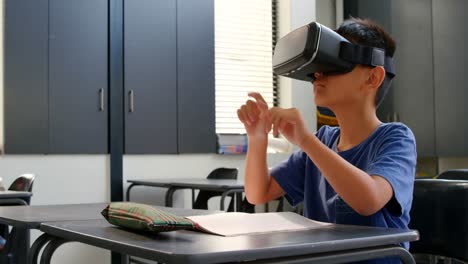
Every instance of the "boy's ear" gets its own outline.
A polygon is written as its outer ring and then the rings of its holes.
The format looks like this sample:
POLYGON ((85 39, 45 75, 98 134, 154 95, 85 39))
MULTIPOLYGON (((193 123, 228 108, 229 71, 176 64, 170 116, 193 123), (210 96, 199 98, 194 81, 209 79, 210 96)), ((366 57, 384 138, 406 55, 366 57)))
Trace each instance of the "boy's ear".
POLYGON ((377 66, 375 67, 370 69, 368 77, 366 84, 367 84, 369 88, 374 89, 378 89, 384 80, 386 73, 385 74, 385 69, 381 66, 377 66))

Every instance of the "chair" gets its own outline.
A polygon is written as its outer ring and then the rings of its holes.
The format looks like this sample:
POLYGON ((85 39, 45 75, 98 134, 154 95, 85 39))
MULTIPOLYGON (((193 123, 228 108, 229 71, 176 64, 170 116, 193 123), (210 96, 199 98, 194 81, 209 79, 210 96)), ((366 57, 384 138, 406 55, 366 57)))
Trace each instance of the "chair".
MULTIPOLYGON (((24 174, 22 175, 21 175, 13 181, 8 190, 13 191, 21 191, 32 192, 33 185, 35 177, 35 175, 33 174, 24 174)), ((7 242, 4 238, 8 236, 8 226, 2 225, 0 225, 0 250, 1 252, 7 242)), ((28 197, 30 198, 24 198, 28 205, 30 204, 30 199, 32 198, 28 197)), ((7 206, 9 205, 2 204, 2 206, 7 206)), ((11 204, 14 205, 18 205, 16 204, 11 204)))
POLYGON ((415 179, 414 192, 412 209, 410 214, 411 218, 409 228, 420 231, 420 240, 412 243, 410 247, 410 252, 417 254, 426 254, 434 256, 443 256, 450 263, 452 258, 461 261, 468 261, 468 181, 464 181, 433 179, 415 179))
MULTIPOLYGON (((22 174, 24 175, 20 175, 17 179, 16 178, 10 186, 8 190, 13 191, 17 191, 32 192, 35 175, 33 174, 22 174)), ((26 198, 28 199, 25 199, 29 206, 30 202, 30 198, 26 198)))
POLYGON ((437 176, 437 179, 459 180, 468 180, 468 169, 451 169, 453 170, 449 170, 445 171, 437 176))
MULTIPOLYGON (((213 197, 222 195, 222 192, 214 191, 207 191, 201 190, 198 194, 194 203, 193 206, 194 209, 208 209, 208 200, 213 197)), ((238 168, 227 168, 221 167, 223 168, 218 168, 212 171, 207 177, 207 179, 237 179, 238 172, 238 168)), ((254 205, 251 204, 244 198, 240 204, 240 211, 247 212, 254 212, 254 205)), ((227 211, 230 212, 234 211, 234 196, 232 195, 227 211)))

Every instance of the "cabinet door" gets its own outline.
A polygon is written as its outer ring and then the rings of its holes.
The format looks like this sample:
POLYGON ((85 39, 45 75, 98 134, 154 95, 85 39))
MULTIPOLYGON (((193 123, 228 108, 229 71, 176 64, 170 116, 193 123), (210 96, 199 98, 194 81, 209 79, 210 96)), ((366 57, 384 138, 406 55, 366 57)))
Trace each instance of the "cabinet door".
POLYGON ((392 4, 392 28, 391 32, 397 44, 395 56, 395 62, 397 73, 392 85, 393 92, 394 112, 389 114, 397 117, 397 121, 401 121, 410 127, 414 134, 416 139, 418 156, 436 156, 435 141, 434 100, 433 60, 431 0, 391 0, 392 4))
POLYGON ((176 50, 177 46, 176 37, 176 0, 132 0, 124 2, 125 28, 124 36, 125 84, 125 153, 129 154, 162 153, 177 153, 177 87, 176 50))
POLYGON ((4 65, 4 107, 5 153, 10 154, 35 154, 46 153, 48 149, 48 110, 47 106, 48 98, 47 68, 48 58, 48 0, 38 0, 34 1, 24 0, 6 0, 5 5, 5 31, 4 36, 5 40, 4 65))
POLYGON ((108 62, 108 0, 49 0, 50 19, 49 48, 49 141, 50 153, 108 153, 108 115, 107 106, 108 86, 107 82, 108 76, 107 68, 108 62))
POLYGON ((177 61, 178 83, 177 87, 178 91, 178 149, 179 153, 216 153, 215 116, 215 103, 214 36, 214 0, 179 0, 177 9, 178 13, 177 20, 177 38, 178 44, 177 61))
POLYGON ((466 156, 468 153, 468 142, 466 138, 468 134, 468 124, 467 120, 468 114, 467 100, 468 96, 468 53, 466 49, 468 45, 468 30, 466 26, 468 19, 466 12, 468 9, 468 1, 462 0, 433 0, 434 66, 435 94, 435 105, 437 145, 437 152, 439 156, 466 156))

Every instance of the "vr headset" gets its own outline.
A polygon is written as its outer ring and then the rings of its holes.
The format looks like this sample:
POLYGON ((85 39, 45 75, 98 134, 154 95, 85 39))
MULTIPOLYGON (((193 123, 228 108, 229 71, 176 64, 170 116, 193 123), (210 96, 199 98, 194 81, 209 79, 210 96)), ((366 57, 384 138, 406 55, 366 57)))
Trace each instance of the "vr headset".
POLYGON ((395 70, 392 57, 385 56, 385 51, 379 48, 357 45, 352 43, 334 31, 316 22, 312 22, 289 33, 278 41, 274 50, 273 61, 273 71, 279 75, 295 79, 307 81, 315 81, 314 73, 318 72, 326 74, 340 74, 352 71, 357 64, 372 66, 383 66, 387 75, 392 79, 395 75, 395 70))

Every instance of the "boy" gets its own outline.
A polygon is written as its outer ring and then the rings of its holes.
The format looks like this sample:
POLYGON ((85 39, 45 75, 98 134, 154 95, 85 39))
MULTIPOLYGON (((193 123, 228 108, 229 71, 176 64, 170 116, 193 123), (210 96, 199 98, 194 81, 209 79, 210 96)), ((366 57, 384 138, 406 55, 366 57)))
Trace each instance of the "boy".
MULTIPOLYGON (((303 201, 305 216, 314 220, 335 223, 407 229, 411 205, 416 162, 416 150, 415 139, 410 129, 401 123, 383 123, 376 117, 376 109, 383 99, 390 85, 390 80, 382 66, 373 67, 358 65, 349 73, 328 75, 315 72, 313 84, 314 98, 316 105, 331 109, 336 116, 339 127, 322 126, 314 135, 308 131, 299 112, 295 109, 269 108, 259 93, 248 94, 257 100, 248 100, 238 111, 238 117, 245 127, 248 135, 248 147, 245 172, 245 190, 247 198, 252 204, 262 204, 284 195, 293 206, 303 201), (268 171, 266 162, 267 134, 272 128, 274 136, 280 132, 292 143, 301 148, 290 156, 288 160, 268 171)), ((396 42, 381 27, 371 21, 352 18, 344 23, 335 31, 350 41, 356 44, 381 48, 385 50, 386 55, 393 57, 396 42)), ((372 261, 372 263, 400 263, 395 257, 372 261)), ((408 249, 409 243, 404 243, 404 247, 408 249)))

